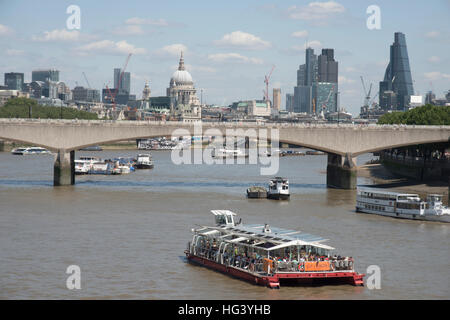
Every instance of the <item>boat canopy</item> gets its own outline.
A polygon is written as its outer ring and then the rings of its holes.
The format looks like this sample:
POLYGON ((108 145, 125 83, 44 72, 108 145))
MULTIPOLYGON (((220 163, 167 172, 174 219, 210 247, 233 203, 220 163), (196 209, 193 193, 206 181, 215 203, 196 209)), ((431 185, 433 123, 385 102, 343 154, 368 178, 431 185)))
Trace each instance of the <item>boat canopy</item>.
MULTIPOLYGON (((299 231, 274 227, 270 227, 269 232, 267 226, 268 225, 254 224, 244 225, 240 224, 238 225, 219 226, 215 227, 207 226, 203 226, 195 231, 198 233, 205 236, 214 234, 216 233, 211 231, 220 231, 222 241, 233 243, 240 243, 248 245, 246 242, 252 240, 256 242, 251 245, 253 246, 258 246, 258 248, 269 251, 292 246, 311 246, 328 250, 332 250, 335 248, 321 243, 329 240, 322 237, 299 231), (262 244, 270 244, 267 246, 259 246, 262 244), (231 235, 232 237, 228 239, 231 235)), ((214 210, 213 215, 236 215, 236 214, 228 210, 214 210)))
POLYGON ((219 215, 229 215, 236 216, 237 214, 229 210, 211 210, 211 213, 216 216, 219 215))

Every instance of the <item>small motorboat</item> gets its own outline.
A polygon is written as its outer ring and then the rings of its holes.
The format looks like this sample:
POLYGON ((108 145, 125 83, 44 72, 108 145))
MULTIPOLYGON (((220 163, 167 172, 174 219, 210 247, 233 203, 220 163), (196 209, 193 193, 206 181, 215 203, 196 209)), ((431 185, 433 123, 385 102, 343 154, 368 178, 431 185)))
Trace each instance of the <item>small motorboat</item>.
POLYGON ((136 169, 152 169, 154 166, 151 154, 139 154, 137 155, 136 164, 136 169))
POLYGON ((290 196, 289 185, 288 179, 287 179, 280 177, 276 177, 272 179, 271 179, 269 183, 269 188, 267 194, 267 198, 272 199, 281 200, 279 199, 284 200, 289 199, 290 196))

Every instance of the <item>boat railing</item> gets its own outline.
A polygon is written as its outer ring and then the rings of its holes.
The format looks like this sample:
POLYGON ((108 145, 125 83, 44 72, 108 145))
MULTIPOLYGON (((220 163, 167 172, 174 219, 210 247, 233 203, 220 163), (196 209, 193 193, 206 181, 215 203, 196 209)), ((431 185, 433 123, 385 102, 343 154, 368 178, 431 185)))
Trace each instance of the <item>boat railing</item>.
POLYGON ((352 259, 339 259, 334 260, 325 260, 303 261, 273 261, 272 267, 274 268, 275 272, 315 272, 334 271, 353 270, 354 264, 352 259))
MULTIPOLYGON (((259 259, 237 255, 233 255, 226 253, 219 253, 218 247, 211 247, 209 248, 200 246, 196 248, 195 253, 197 256, 205 258, 227 266, 242 269, 245 271, 270 274, 280 272, 296 272, 319 272, 342 271, 350 271, 354 270, 354 262, 352 258, 347 257, 332 259, 334 258, 326 258, 316 259, 312 261, 300 261, 294 260, 286 261, 274 260, 266 258, 257 258, 259 259)), ((191 244, 188 242, 188 251, 191 252, 191 244)))

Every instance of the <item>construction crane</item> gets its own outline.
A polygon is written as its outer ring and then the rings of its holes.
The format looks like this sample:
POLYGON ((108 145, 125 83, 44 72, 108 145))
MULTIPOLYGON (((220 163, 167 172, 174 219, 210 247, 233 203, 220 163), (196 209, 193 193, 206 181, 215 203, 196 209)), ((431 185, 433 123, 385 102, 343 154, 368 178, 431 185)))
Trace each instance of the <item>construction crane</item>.
POLYGON ((379 94, 378 91, 370 101, 368 105, 369 106, 371 106, 375 99, 378 95, 379 94))
POLYGON ((332 92, 333 94, 334 88, 335 86, 333 85, 330 91, 326 100, 322 105, 322 111, 326 109, 327 107, 327 105, 331 96, 332 92))
POLYGON ((87 78, 86 74, 83 72, 82 73, 87 84, 89 89, 91 89, 91 87, 87 78))
POLYGON ((117 86, 115 89, 114 93, 113 94, 107 85, 106 84, 106 88, 108 92, 108 94, 111 99, 111 101, 113 105, 113 110, 115 110, 116 104, 116 100, 115 98, 119 90, 121 84, 122 78, 129 61, 131 57, 132 53, 130 53, 127 57, 126 61, 123 68, 122 68, 118 81, 117 86))
POLYGON ((272 73, 275 67, 275 65, 274 65, 271 70, 269 74, 265 76, 264 82, 266 86, 266 89, 264 93, 264 99, 265 101, 269 101, 269 81, 272 73))
POLYGON ((369 106, 369 102, 371 98, 370 95, 371 95, 372 83, 370 84, 369 91, 367 92, 365 84, 362 76, 360 76, 364 91, 365 95, 364 104, 364 106, 369 106))

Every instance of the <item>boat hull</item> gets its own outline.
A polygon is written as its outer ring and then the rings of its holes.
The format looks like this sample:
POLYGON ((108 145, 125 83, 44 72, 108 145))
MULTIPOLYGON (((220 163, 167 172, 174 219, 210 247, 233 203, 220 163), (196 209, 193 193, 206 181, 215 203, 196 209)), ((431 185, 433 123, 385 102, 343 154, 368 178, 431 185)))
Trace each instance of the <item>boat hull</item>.
POLYGON ((153 169, 154 165, 152 164, 137 164, 135 165, 136 169, 153 169))
POLYGON ((277 193, 273 194, 274 193, 268 193, 267 196, 268 199, 281 200, 288 200, 290 198, 290 194, 281 194, 277 193))
POLYGON ((363 279, 365 275, 352 271, 315 272, 279 272, 269 275, 262 275, 254 273, 235 267, 227 266, 205 258, 190 254, 190 251, 184 251, 189 262, 209 268, 249 282, 254 284, 266 286, 270 288, 275 288, 279 289, 281 284, 286 285, 317 285, 340 284, 348 284, 356 286, 363 286, 364 284, 363 279))
POLYGON ((265 191, 247 191, 247 197, 250 198, 267 198, 267 192, 265 191))
POLYGON ((424 221, 430 221, 439 222, 450 223, 450 215, 441 215, 443 216, 435 215, 431 215, 409 214, 394 212, 380 212, 373 210, 366 209, 364 208, 356 207, 356 212, 358 212, 368 214, 372 214, 401 219, 415 220, 424 221))

